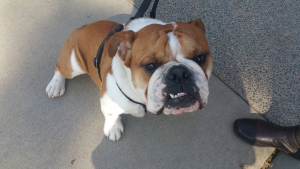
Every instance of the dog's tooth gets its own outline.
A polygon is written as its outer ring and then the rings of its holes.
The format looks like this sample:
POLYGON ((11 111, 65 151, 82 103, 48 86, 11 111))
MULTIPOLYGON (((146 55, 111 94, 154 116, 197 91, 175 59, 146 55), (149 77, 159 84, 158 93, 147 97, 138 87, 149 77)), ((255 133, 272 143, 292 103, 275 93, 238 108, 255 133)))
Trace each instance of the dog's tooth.
POLYGON ((170 96, 173 100, 174 96, 173 93, 172 95, 171 93, 170 96))
POLYGON ((176 95, 173 97, 177 98, 179 96, 176 95))

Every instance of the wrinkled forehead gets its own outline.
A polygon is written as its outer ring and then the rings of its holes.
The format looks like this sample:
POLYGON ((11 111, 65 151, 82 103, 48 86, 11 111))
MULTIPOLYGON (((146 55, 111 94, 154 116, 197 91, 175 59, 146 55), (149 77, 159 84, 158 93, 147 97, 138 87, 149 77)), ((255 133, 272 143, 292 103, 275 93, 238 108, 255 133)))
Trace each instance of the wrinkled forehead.
POLYGON ((167 62, 172 60, 176 61, 178 56, 183 57, 190 59, 197 55, 202 54, 208 54, 209 50, 206 39, 201 31, 196 27, 190 24, 186 23, 177 22, 164 25, 155 24, 149 25, 145 27, 136 33, 132 52, 133 58, 131 58, 140 62, 147 62, 147 60, 163 64, 167 62))

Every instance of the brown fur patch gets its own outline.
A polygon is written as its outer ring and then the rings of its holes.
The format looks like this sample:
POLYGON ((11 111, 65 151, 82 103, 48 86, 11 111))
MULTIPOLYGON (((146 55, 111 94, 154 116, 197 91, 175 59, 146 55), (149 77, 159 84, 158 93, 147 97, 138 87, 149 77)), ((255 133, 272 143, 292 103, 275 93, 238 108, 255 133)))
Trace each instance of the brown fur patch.
MULTIPOLYGON (((108 21, 98 21, 82 27, 74 30, 71 34, 69 38, 62 47, 60 56, 58 60, 58 64, 56 65, 55 69, 60 71, 62 75, 66 78, 71 78, 72 71, 71 62, 70 56, 73 49, 74 49, 75 55, 76 60, 81 69, 91 76, 92 80, 95 82, 98 87, 102 88, 100 96, 106 91, 105 84, 103 87, 100 81, 97 70, 93 64, 93 60, 95 56, 102 41, 109 32, 120 24, 114 22, 108 21)), ((107 53, 107 43, 109 42, 109 38, 105 43, 102 58, 100 64, 101 72, 101 76, 104 84, 106 81, 106 75, 111 72, 111 64, 112 58, 109 57, 107 53)))
POLYGON ((121 59, 124 63, 125 66, 130 67, 131 56, 132 54, 131 49, 132 51, 132 46, 134 38, 134 32, 132 31, 121 31, 123 32, 119 32, 114 35, 113 36, 109 42, 108 53, 110 57, 114 57, 118 50, 118 54, 121 59))
POLYGON ((207 77, 208 75, 206 74, 207 70, 212 71, 212 59, 210 53, 208 44, 206 38, 205 40, 204 31, 205 33, 204 24, 202 28, 202 26, 199 22, 199 20, 196 22, 197 21, 187 23, 177 22, 176 24, 178 25, 174 32, 174 33, 177 37, 182 47, 181 50, 186 58, 188 59, 192 59, 196 56, 202 54, 208 55, 207 56, 206 61, 204 65, 201 66, 207 77), (194 22, 201 25, 201 29, 193 24, 194 22))
POLYGON ((131 69, 133 73, 132 76, 133 83, 136 88, 144 88, 148 83, 150 79, 152 74, 145 71, 142 65, 145 65, 151 63, 156 63, 160 65, 164 64, 168 62, 170 58, 170 49, 168 43, 168 37, 167 33, 174 29, 172 24, 162 25, 154 24, 146 27, 137 32, 135 36, 135 40, 133 44, 132 54, 131 69))

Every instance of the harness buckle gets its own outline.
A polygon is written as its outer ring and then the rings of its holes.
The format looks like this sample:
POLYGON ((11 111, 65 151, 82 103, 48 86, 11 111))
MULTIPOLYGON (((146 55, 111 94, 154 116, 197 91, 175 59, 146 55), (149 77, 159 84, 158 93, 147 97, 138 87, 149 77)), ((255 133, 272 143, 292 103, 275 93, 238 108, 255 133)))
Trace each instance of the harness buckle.
POLYGON ((96 69, 97 67, 98 69, 98 60, 96 56, 93 61, 93 63, 96 69))

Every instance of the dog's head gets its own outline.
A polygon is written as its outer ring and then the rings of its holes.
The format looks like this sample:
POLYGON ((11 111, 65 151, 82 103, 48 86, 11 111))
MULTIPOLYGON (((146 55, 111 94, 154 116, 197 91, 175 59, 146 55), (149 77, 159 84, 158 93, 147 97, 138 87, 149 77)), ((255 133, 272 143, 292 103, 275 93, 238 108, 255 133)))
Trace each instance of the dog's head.
POLYGON ((114 35, 110 41, 108 51, 110 56, 114 56, 117 53, 126 66, 131 70, 131 75, 133 86, 137 89, 143 92, 143 97, 150 112, 157 114, 165 113, 166 114, 180 114, 184 112, 191 112, 203 107, 207 104, 209 92, 208 85, 208 80, 212 72, 212 61, 207 41, 204 36, 205 32, 204 26, 200 18, 186 23, 178 22, 167 24, 151 24, 135 32, 129 30, 120 32, 114 35))

